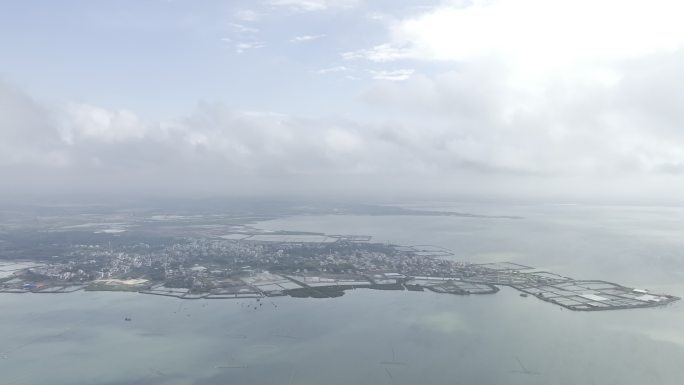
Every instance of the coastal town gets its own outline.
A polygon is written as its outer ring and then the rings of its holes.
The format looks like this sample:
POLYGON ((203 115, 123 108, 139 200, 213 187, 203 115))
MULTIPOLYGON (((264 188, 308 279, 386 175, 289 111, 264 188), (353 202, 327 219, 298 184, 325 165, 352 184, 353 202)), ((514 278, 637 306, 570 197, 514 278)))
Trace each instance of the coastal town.
POLYGON ((433 246, 401 246, 371 242, 368 236, 253 232, 233 233, 212 237, 187 237, 168 242, 123 244, 99 243, 71 245, 66 253, 32 261, 0 261, 0 292, 48 294, 67 293, 79 290, 106 291, 126 291, 188 299, 212 299, 257 298, 279 296, 327 298, 342 296, 346 290, 361 289, 429 291, 437 293, 461 295, 478 294, 495 294, 503 285, 518 290, 523 298, 530 296, 568 309, 580 311, 609 310, 663 306, 678 300, 676 296, 652 293, 645 289, 631 288, 605 281, 578 280, 510 262, 478 264, 454 260, 449 250, 433 246))

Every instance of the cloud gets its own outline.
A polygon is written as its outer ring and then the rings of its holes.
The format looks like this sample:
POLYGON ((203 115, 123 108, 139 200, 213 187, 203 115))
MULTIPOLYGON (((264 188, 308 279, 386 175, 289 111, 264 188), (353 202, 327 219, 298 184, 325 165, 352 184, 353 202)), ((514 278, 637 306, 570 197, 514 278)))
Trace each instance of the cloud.
POLYGON ((414 69, 398 69, 396 70, 378 70, 380 71, 372 70, 368 71, 371 73, 373 79, 379 80, 400 81, 408 80, 415 71, 414 69))
POLYGON ((676 52, 684 43, 684 26, 676 16, 684 12, 684 4, 666 0, 655 0, 647 3, 635 0, 480 0, 480 1, 448 3, 399 20, 393 19, 386 22, 389 41, 372 47, 344 53, 344 59, 364 59, 376 62, 385 62, 409 59, 426 61, 463 62, 494 60, 504 63, 510 72, 511 80, 521 84, 543 81, 550 77, 571 75, 588 81, 617 82, 620 76, 612 67, 615 62, 660 53, 676 52))
POLYGON ((236 41, 229 37, 224 37, 219 40, 228 45, 233 47, 233 48, 237 54, 242 54, 250 50, 258 49, 266 47, 265 43, 261 41, 236 41))
POLYGON ((145 121, 130 110, 113 110, 85 104, 72 104, 62 108, 48 109, 15 88, 0 85, 0 177, 15 181, 12 187, 26 186, 50 191, 64 185, 66 189, 124 191, 191 191, 231 192, 340 191, 361 183, 363 193, 398 188, 395 192, 416 192, 411 186, 398 186, 409 177, 421 191, 463 191, 492 192, 505 186, 507 192, 540 190, 533 185, 545 180, 544 192, 570 191, 580 185, 618 182, 631 193, 651 188, 669 192, 684 190, 680 183, 663 190, 663 184, 684 160, 684 135, 677 127, 684 117, 677 105, 648 105, 650 98, 681 100, 682 87, 676 86, 672 95, 669 81, 684 64, 684 58, 653 58, 654 62, 672 61, 669 66, 633 76, 617 90, 600 85, 581 93, 562 87, 547 95, 545 103, 536 109, 506 114, 506 106, 517 100, 495 79, 486 78, 490 70, 481 67, 443 74, 435 79, 419 74, 403 82, 376 83, 364 97, 373 109, 387 110, 398 118, 379 123, 333 119, 310 119, 266 112, 236 111, 219 104, 201 104, 192 114, 162 121, 145 121), (656 88, 665 94, 640 92, 656 88))
POLYGON ((622 59, 665 51, 674 51, 682 45, 684 28, 676 16, 684 10, 684 4, 665 0, 656 0, 648 2, 629 0, 561 0, 555 1, 533 0, 495 0, 491 1, 475 1, 466 6, 443 6, 415 17, 411 17, 401 21, 391 27, 393 37, 398 41, 412 44, 415 57, 443 60, 465 60, 480 56, 498 55, 529 63, 540 62, 544 64, 597 59, 622 59))
MULTIPOLYGON (((262 111, 240 111, 221 104, 200 104, 191 114, 147 121, 134 110, 78 103, 55 107, 35 100, 20 89, 0 82, 0 179, 11 181, 11 188, 27 191, 53 191, 58 188, 87 191, 250 193, 256 192, 335 193, 342 191, 393 193, 427 193, 518 194, 526 196, 576 194, 668 198, 684 195, 684 132, 680 129, 684 116, 680 101, 684 99, 684 50, 657 49, 613 59, 594 68, 583 61, 573 69, 608 68, 615 77, 587 76, 590 72, 548 73, 543 78, 523 83, 517 59, 498 55, 473 55, 435 71, 375 68, 370 76, 392 81, 366 82, 359 101, 367 115, 352 111, 343 118, 312 118, 262 111)), ((349 75, 366 72, 346 66, 319 69, 319 74, 334 73, 349 75)), ((251 49, 264 43, 253 42, 242 48, 251 49)), ((444 61, 431 57, 411 60, 444 61)))
POLYGON ((325 36, 326 35, 320 34, 322 35, 305 35, 297 36, 291 39, 290 42, 294 43, 298 43, 307 42, 319 39, 325 36))
POLYGON ((280 192, 289 187, 301 191, 315 180, 326 180, 335 175, 366 175, 390 171, 396 167, 411 168, 410 164, 401 165, 393 158, 391 144, 378 142, 379 138, 372 127, 361 127, 350 121, 326 119, 313 120, 266 112, 235 111, 219 104, 202 104, 193 114, 164 121, 145 121, 132 112, 125 110, 112 110, 85 104, 72 104, 51 113, 19 91, 0 85, 0 100, 3 111, 15 111, 0 117, 0 177, 14 179, 13 188, 20 188, 16 173, 21 173, 27 187, 53 191, 61 187, 83 191, 106 189, 113 191, 162 191, 169 188, 185 190, 190 186, 194 189, 214 191, 253 191, 255 183, 274 192, 280 192))
MULTIPOLYGON (((227 49, 246 55, 236 62, 201 47, 196 57, 230 65, 204 65, 176 60, 164 72, 150 78, 144 71, 132 74, 128 85, 136 90, 150 84, 189 89, 187 96, 132 103, 163 110, 165 103, 199 97, 212 79, 245 79, 231 82, 229 88, 210 87, 209 94, 247 106, 271 105, 263 111, 236 110, 233 105, 201 104, 183 115, 146 120, 145 112, 125 105, 113 107, 98 103, 97 87, 69 90, 90 99, 57 105, 39 101, 18 88, 0 82, 0 178, 12 185, 43 191, 64 187, 120 190, 144 188, 160 191, 195 189, 210 191, 300 191, 354 189, 361 191, 465 191, 477 194, 519 192, 527 194, 609 190, 619 196, 635 192, 651 196, 684 195, 684 109, 680 108, 684 95, 684 24, 679 21, 684 5, 674 1, 594 0, 535 0, 439 1, 432 7, 414 7, 404 2, 372 21, 368 15, 383 7, 360 1, 268 0, 248 9, 227 7, 232 25, 223 12, 156 21, 146 38, 169 36, 156 32, 159 25, 173 25, 173 32, 187 36, 220 38, 227 49), (318 50, 300 49, 292 43, 312 42, 323 35, 296 35, 297 31, 323 31, 329 36, 318 50), (252 56, 246 54, 273 42, 285 43, 252 56), (268 60, 264 72, 257 71, 251 60, 268 60), (329 84, 317 75, 328 75, 342 81, 329 84), (190 77, 191 67, 208 72, 190 77), (298 116, 293 111, 311 111, 311 116, 298 116), (340 17, 331 11, 353 9, 340 17), (261 32, 251 21, 259 19, 261 32)), ((41 52, 46 76, 64 75, 41 52)), ((162 45, 153 59, 178 51, 162 45)), ((41 84, 42 76, 25 74, 30 85, 41 84)), ((151 59, 139 51, 141 70, 151 59)), ((46 94, 55 95, 61 86, 51 83, 46 94)), ((106 74, 117 68, 105 65, 94 69, 106 74)), ((115 100, 139 94, 121 94, 115 100)), ((64 84, 80 80, 64 78, 64 84)))
POLYGON ((62 140, 68 144, 73 144, 79 137, 89 140, 108 142, 119 142, 135 140, 140 140, 144 138, 148 129, 135 114, 127 110, 112 111, 99 107, 83 104, 75 104, 68 107, 66 113, 69 124, 61 128, 60 135, 62 140))
MULTIPOLYGON (((389 41, 372 47, 344 53, 343 59, 389 63, 409 60, 453 68, 408 78, 397 72, 398 83, 373 84, 364 94, 364 100, 375 108, 434 126, 422 139, 441 138, 423 150, 449 153, 440 168, 446 169, 450 159, 458 168, 471 167, 484 173, 495 172, 513 175, 578 176, 590 179, 602 175, 609 178, 632 173, 643 176, 682 172, 684 151, 682 136, 675 128, 684 116, 671 102, 683 98, 678 85, 682 78, 675 69, 683 64, 684 26, 675 18, 683 6, 675 2, 659 1, 649 2, 601 0, 587 1, 494 0, 443 4, 403 19, 386 21, 389 41)), ((392 77, 390 69, 370 72, 378 77, 392 77)))
POLYGON ((249 50, 262 48, 266 46, 264 42, 256 40, 253 40, 257 37, 254 35, 260 32, 258 28, 251 27, 236 23, 228 23, 229 27, 233 30, 236 37, 224 37, 219 40, 232 46, 237 54, 242 54, 249 50))
POLYGON ((258 48, 263 48, 266 46, 264 42, 258 41, 253 41, 251 42, 239 42, 235 44, 235 52, 239 54, 241 54, 249 50, 260 49, 258 48))
POLYGON ((66 164, 66 149, 55 124, 55 118, 48 109, 15 87, 0 81, 0 168, 22 166, 56 166, 66 164))
POLYGON ((321 11, 329 9, 342 9, 355 7, 361 2, 358 0, 271 0, 271 4, 275 6, 287 7, 294 10, 307 12, 316 11, 321 11))
POLYGON ((369 49, 364 49, 353 51, 345 52, 341 54, 342 58, 346 60, 366 59, 375 62, 389 62, 412 57, 414 53, 410 50, 404 47, 397 47, 388 43, 375 46, 369 49))
POLYGON ((229 26, 236 32, 242 34, 251 34, 258 33, 259 29, 257 28, 245 26, 245 25, 237 23, 230 23, 229 26))
POLYGON ((431 76, 419 75, 400 83, 382 83, 373 85, 364 95, 364 100, 375 108, 404 116, 405 121, 412 119, 426 121, 425 125, 447 125, 451 128, 423 131, 424 139, 434 137, 432 151, 428 145, 424 150, 451 155, 445 158, 489 172, 546 176, 612 177, 630 175, 636 178, 668 172, 678 173, 684 160, 684 133, 676 128, 684 118, 684 113, 669 101, 684 98, 683 81, 675 69, 684 64, 684 53, 658 55, 616 67, 623 77, 617 85, 598 82, 568 82, 564 79, 546 82, 543 93, 510 85, 507 70, 498 63, 481 62, 462 66, 459 70, 431 76))
POLYGON ((347 72, 354 71, 350 68, 345 66, 333 66, 335 67, 330 67, 317 70, 316 72, 320 74, 327 74, 332 73, 347 72))

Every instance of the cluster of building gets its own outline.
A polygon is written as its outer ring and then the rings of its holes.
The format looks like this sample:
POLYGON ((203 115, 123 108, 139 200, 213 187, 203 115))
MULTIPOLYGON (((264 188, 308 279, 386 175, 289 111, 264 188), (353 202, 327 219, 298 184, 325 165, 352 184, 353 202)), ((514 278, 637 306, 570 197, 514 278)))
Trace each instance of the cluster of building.
POLYGON ((0 276, 0 291, 17 292, 59 293, 84 288, 94 290, 124 290, 185 298, 258 298, 266 296, 290 295, 297 297, 334 297, 342 295, 345 290, 360 288, 391 290, 429 290, 440 293, 461 294, 489 294, 497 292, 499 286, 509 286, 521 291, 523 296, 530 295, 572 310, 601 310, 657 306, 677 301, 677 297, 650 293, 603 281, 580 281, 513 263, 470 264, 444 258, 444 249, 404 247, 375 243, 351 241, 341 236, 333 242, 277 242, 248 239, 227 239, 223 238, 178 238, 171 242, 113 245, 76 245, 63 255, 0 276))

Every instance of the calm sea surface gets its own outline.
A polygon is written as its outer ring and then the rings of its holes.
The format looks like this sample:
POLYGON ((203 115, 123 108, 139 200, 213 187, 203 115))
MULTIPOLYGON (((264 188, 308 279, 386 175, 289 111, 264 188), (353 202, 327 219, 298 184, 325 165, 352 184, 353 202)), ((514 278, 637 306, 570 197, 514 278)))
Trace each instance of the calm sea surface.
MULTIPOLYGON (((0 295, 0 384, 275 384, 452 384, 682 384, 684 373, 684 304, 680 302, 665 308, 604 312, 571 312, 504 288, 493 296, 456 296, 428 293, 357 290, 335 299, 198 300, 194 301, 128 293, 97 293, 0 295), (521 374, 518 360, 534 374, 521 374)), ((457 260, 482 262, 510 260, 578 278, 607 280, 684 297, 684 209, 659 207, 608 207, 569 205, 527 206, 468 206, 431 204, 411 206, 495 215, 518 215, 523 220, 409 216, 301 216, 259 223, 260 228, 374 235, 374 241, 445 246, 453 251, 457 260)))

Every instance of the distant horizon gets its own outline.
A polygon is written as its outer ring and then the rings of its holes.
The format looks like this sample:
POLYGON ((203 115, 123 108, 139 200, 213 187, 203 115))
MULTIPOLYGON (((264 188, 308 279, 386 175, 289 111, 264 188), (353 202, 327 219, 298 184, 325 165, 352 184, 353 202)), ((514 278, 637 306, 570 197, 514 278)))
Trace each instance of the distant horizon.
POLYGON ((545 197, 477 196, 396 196, 392 197, 382 196, 346 196, 342 195, 323 197, 319 195, 219 195, 178 195, 174 196, 157 194, 138 195, 126 194, 80 194, 67 193, 43 195, 37 194, 9 195, 0 195, 0 211, 11 208, 32 207, 107 207, 124 209, 128 207, 148 205, 155 208, 167 207, 171 209, 176 205, 191 207, 198 204, 207 208, 214 204, 218 208, 227 204, 236 206, 247 204, 280 206, 309 204, 313 206, 330 207, 337 205, 348 206, 360 205, 381 206, 424 205, 438 207, 442 205, 492 205, 504 207, 531 206, 625 207, 661 207, 684 208, 684 201, 673 199, 669 201, 662 200, 598 199, 594 198, 580 199, 564 199, 556 197, 545 197))

